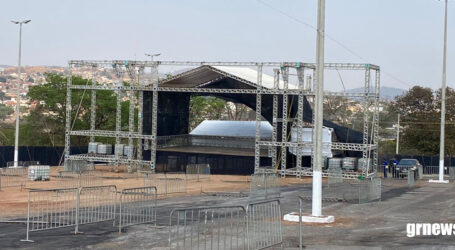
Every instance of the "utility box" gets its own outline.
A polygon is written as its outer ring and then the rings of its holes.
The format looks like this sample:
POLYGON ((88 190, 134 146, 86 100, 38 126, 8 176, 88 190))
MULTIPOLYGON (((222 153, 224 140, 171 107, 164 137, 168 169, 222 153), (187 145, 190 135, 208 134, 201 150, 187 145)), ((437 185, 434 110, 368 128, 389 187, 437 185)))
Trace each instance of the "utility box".
POLYGON ((46 181, 50 180, 50 166, 46 165, 33 165, 28 167, 28 174, 29 180, 36 181, 46 181))

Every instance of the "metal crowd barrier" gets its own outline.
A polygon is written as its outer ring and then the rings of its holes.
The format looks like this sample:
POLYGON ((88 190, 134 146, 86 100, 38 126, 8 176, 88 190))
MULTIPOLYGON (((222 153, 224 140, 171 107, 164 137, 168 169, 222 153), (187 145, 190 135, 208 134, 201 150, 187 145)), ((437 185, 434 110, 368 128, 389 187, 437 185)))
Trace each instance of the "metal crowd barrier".
POLYGON ((211 207, 187 208, 173 209, 170 214, 169 241, 169 249, 247 249, 247 244, 245 236, 247 234, 245 217, 246 213, 245 207, 241 206, 215 206, 211 207))
POLYGON ((77 199, 79 190, 76 188, 71 188, 69 189, 59 189, 37 190, 30 190, 28 196, 27 228, 25 241, 30 241, 29 236, 30 232, 55 229, 65 227, 76 226, 77 222, 77 199))
POLYGON ((333 184, 343 183, 343 177, 342 168, 340 167, 330 166, 328 169, 328 174, 327 183, 328 185, 333 184))
POLYGON ((374 201, 381 201, 381 193, 382 195, 381 186, 381 178, 373 178, 371 179, 367 179, 359 180, 358 183, 358 198, 359 204, 366 203, 374 201))
POLYGON ((156 174, 143 171, 145 172, 141 172, 143 180, 143 186, 152 186, 156 187, 158 195, 166 195, 176 193, 186 193, 187 189, 187 182, 185 178, 185 173, 176 173, 156 174))
POLYGON ((248 249, 262 249, 280 245, 282 241, 281 209, 279 200, 270 200, 268 201, 262 201, 249 203, 247 207, 247 229, 248 249))
POLYGON ((256 173, 251 175, 250 190, 250 199, 264 199, 275 198, 280 197, 280 185, 281 179, 279 175, 274 173, 256 173))
POLYGON ((31 241, 29 237, 30 232, 56 229, 58 228, 75 226, 75 233, 79 233, 79 225, 88 224, 112 220, 115 220, 116 204, 116 186, 100 186, 98 187, 88 187, 63 189, 33 190, 29 190, 28 201, 27 224, 26 239, 23 241, 31 241))
POLYGON ((282 236, 281 213, 280 204, 279 200, 264 200, 250 203, 246 206, 221 206, 180 208, 172 210, 170 214, 169 241, 169 245, 170 249, 261 249, 273 247, 282 244, 282 236))
POLYGON ((103 174, 101 171, 87 170, 82 172, 64 171, 60 171, 56 178, 57 182, 56 183, 57 188, 71 188, 80 187, 99 186, 103 186, 103 174))
POLYGON ((26 184, 28 173, 28 168, 20 167, 16 168, 12 167, 10 168, 0 168, 0 191, 2 188, 11 187, 20 187, 22 188, 26 186, 26 184))
POLYGON ((94 170, 90 168, 94 165, 90 164, 87 160, 78 160, 66 159, 64 163, 64 170, 67 171, 79 172, 89 170, 94 170))
POLYGON ((298 231, 299 245, 299 250, 302 250, 303 248, 303 235, 302 224, 303 208, 303 204, 304 198, 300 196, 298 196, 299 200, 299 223, 298 227, 299 227, 298 231))
POLYGON ((413 187, 415 183, 415 172, 413 170, 409 170, 408 173, 407 178, 407 182, 409 187, 413 187))
MULTIPOLYGON (((439 166, 423 166, 423 175, 438 175, 439 173, 439 166)), ((449 175, 449 167, 444 166, 444 175, 449 175)))
POLYGON ((186 166, 186 176, 187 180, 195 180, 199 181, 202 179, 209 179, 210 177, 210 165, 208 164, 190 164, 186 166))
POLYGON ((119 222, 119 233, 121 233, 123 227, 134 225, 149 223, 156 223, 157 190, 156 187, 142 187, 140 188, 134 188, 124 189, 120 194, 119 222))
POLYGON ((33 165, 40 165, 40 162, 38 161, 9 161, 11 162, 7 162, 7 168, 20 168, 24 167, 26 168, 33 165))
POLYGON ((79 189, 78 197, 77 216, 76 220, 79 222, 76 226, 75 232, 78 233, 79 225, 95 223, 99 222, 115 220, 116 206, 116 198, 117 190, 115 185, 108 186, 84 187, 79 189))

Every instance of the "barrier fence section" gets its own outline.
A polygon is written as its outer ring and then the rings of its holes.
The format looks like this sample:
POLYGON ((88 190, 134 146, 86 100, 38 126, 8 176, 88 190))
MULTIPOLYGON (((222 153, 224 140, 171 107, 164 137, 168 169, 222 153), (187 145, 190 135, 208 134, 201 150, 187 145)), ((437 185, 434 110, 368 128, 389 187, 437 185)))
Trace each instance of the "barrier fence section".
POLYGON ((38 161, 20 161, 14 162, 16 161, 9 161, 11 162, 7 162, 7 168, 17 167, 22 168, 20 167, 24 167, 26 168, 33 165, 40 165, 40 162, 38 161))
POLYGON ((56 183, 57 188, 67 188, 80 187, 99 186, 103 186, 103 174, 101 171, 87 170, 82 172, 64 171, 60 171, 56 178, 57 182, 56 183))
POLYGON ((332 184, 343 183, 342 171, 341 167, 331 166, 328 169, 328 174, 327 183, 328 185, 332 184))
POLYGON ((409 170, 408 173, 407 178, 407 182, 409 187, 413 187, 415 183, 415 171, 411 170, 409 170))
POLYGON ((152 186, 156 187, 158 195, 165 195, 177 193, 186 193, 187 189, 187 181, 185 178, 185 173, 176 173, 156 174, 149 172, 141 172, 143 180, 143 186, 152 186))
POLYGON ((149 223, 156 223, 157 190, 156 187, 142 187, 140 188, 134 188, 124 189, 120 194, 119 221, 119 233, 121 233, 123 227, 134 225, 149 223))
POLYGON ((303 248, 303 235, 302 224, 303 209, 304 197, 298 196, 299 202, 299 223, 298 227, 299 227, 298 231, 299 245, 299 250, 302 250, 303 248))
POLYGON ((247 245, 245 237, 247 233, 245 221, 246 211, 243 206, 224 206, 218 207, 214 206, 212 207, 189 208, 173 209, 170 214, 169 241, 169 249, 246 249, 247 245))
POLYGON ((250 199, 264 199, 275 198, 280 197, 280 185, 281 179, 279 175, 274 173, 256 173, 251 175, 250 190, 250 199))
POLYGON ((93 170, 92 167, 94 165, 89 164, 87 160, 78 160, 66 159, 64 163, 64 170, 67 171, 79 172, 89 170, 93 170))
POLYGON ((186 166, 186 176, 187 180, 195 180, 199 181, 202 179, 210 179, 210 165, 208 164, 190 164, 186 166))
POLYGON ((78 223, 77 222, 75 232, 78 233, 79 231, 79 225, 108 221, 112 220, 115 224, 116 206, 116 198, 117 190, 115 185, 109 185, 111 186, 106 186, 84 187, 80 188, 77 198, 77 208, 78 213, 76 214, 78 223))
POLYGON ((26 241, 30 241, 29 236, 30 232, 54 229, 58 228, 74 226, 77 224, 77 212, 78 188, 71 188, 69 189, 60 189, 38 190, 30 190, 28 194, 28 205, 26 241))
POLYGON ((358 194, 359 204, 375 201, 381 201, 381 178, 373 178, 371 179, 367 179, 359 180, 358 185, 358 194))
POLYGON ((28 168, 20 167, 16 168, 10 167, 12 168, 0 168, 0 191, 2 188, 11 187, 20 187, 22 188, 26 186, 26 184, 28 173, 28 168))
MULTIPOLYGON (((423 166, 423 175, 438 175, 439 173, 439 166, 423 166)), ((444 166, 444 175, 449 175, 449 167, 444 166)))
POLYGON ((272 247, 282 243, 281 209, 279 200, 268 200, 250 203, 247 205, 247 229, 248 249, 262 249, 272 247))

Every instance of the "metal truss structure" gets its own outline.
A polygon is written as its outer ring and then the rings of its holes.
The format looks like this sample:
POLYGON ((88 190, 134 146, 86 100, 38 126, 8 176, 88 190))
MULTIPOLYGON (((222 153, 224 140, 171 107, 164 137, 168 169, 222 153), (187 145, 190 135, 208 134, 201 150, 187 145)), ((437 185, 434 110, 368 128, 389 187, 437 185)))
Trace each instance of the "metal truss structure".
MULTIPOLYGON (((302 130, 298 128, 312 126, 313 122, 306 122, 303 117, 304 107, 304 99, 315 95, 311 87, 310 80, 314 78, 313 85, 318 84, 315 78, 315 64, 298 62, 204 62, 172 61, 99 61, 71 60, 69 64, 69 73, 67 85, 65 151, 65 159, 81 159, 93 162, 106 162, 112 165, 127 164, 131 170, 133 165, 140 166, 147 166, 153 171, 156 165, 158 102, 158 92, 178 92, 214 94, 224 93, 235 94, 256 94, 255 168, 255 172, 261 168, 261 149, 269 149, 272 165, 281 176, 293 175, 299 177, 312 175, 311 167, 302 167, 301 147, 312 146, 312 143, 302 143, 302 130), (164 87, 160 85, 158 69, 160 65, 167 66, 178 66, 193 67, 206 65, 213 66, 230 66, 255 68, 257 72, 256 89, 206 88, 204 83, 196 88, 176 87, 164 87), (108 137, 115 138, 116 145, 120 143, 122 139, 127 140, 129 146, 133 147, 136 140, 135 153, 128 156, 115 155, 98 155, 88 154, 70 155, 71 136, 88 136, 91 142, 95 141, 95 137, 108 137), (117 99, 115 131, 98 130, 95 125, 96 117, 96 91, 111 90, 116 93, 117 99), (91 90, 90 130, 73 130, 71 122, 72 112, 71 98, 73 90, 91 90), (262 99, 263 95, 273 95, 272 139, 266 141, 260 139, 260 123, 262 119, 262 99), (144 91, 152 92, 152 130, 150 135, 143 134, 143 97, 144 91), (90 67, 94 70, 91 84, 77 85, 72 85, 72 70, 78 67, 90 67), (116 82, 112 84, 98 84, 96 71, 99 67, 108 68, 114 71, 117 78, 116 82), (130 101, 128 123, 128 131, 123 131, 121 124, 121 104, 123 96, 127 96, 130 101), (273 68, 274 82, 272 89, 263 86, 263 67, 273 68), (295 167, 288 169, 287 156, 289 147, 297 147, 297 153, 295 167), (142 160, 143 149, 150 144, 150 161, 142 160), (297 97, 298 108, 295 117, 291 117, 292 100, 297 97), (297 129, 297 142, 290 142, 291 127, 297 129), (297 80, 297 86, 289 87, 289 75, 296 76, 297 80), (138 120, 136 129, 134 118, 135 108, 138 112, 138 120), (145 69, 150 69, 151 77, 146 77, 145 69), (124 79, 126 75, 129 79, 129 84, 125 84, 124 79)), ((364 177, 369 177, 375 174, 378 164, 378 152, 377 148, 379 124, 379 103, 380 67, 372 64, 328 63, 324 65, 326 70, 350 70, 365 71, 364 93, 329 92, 325 91, 324 96, 335 96, 354 97, 361 100, 363 108, 363 143, 347 143, 335 142, 331 144, 332 150, 353 151, 359 151, 368 163, 361 173, 364 177), (374 84, 371 83, 371 73, 374 73, 374 84)), ((343 178, 356 178, 359 173, 345 172, 343 178)), ((313 118, 319 114, 312 112, 313 118)))

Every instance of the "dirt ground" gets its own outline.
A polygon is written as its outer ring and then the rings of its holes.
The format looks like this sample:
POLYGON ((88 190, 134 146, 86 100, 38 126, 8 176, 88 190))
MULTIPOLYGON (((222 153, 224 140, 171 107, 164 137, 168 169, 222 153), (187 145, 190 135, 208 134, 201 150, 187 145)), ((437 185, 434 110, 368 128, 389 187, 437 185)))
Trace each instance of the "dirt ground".
MULTIPOLYGON (((414 223, 455 222, 455 183, 445 184, 433 184, 425 180, 418 181, 414 187, 409 187, 405 180, 382 179, 382 200, 363 204, 335 199, 323 199, 323 215, 335 215, 335 223, 321 225, 304 223, 302 230, 304 249, 447 249, 454 249, 455 241, 454 236, 425 236, 410 238, 406 237, 406 223, 414 223)), ((189 192, 178 196, 158 200, 156 225, 146 224, 127 227, 122 234, 118 234, 118 228, 114 227, 111 221, 86 225, 82 225, 81 230, 85 233, 75 235, 70 227, 31 233, 34 243, 19 241, 25 237, 26 227, 25 223, 0 223, 0 249, 169 249, 169 218, 171 210, 180 207, 215 206, 231 206, 244 205, 251 202, 250 197, 216 196, 201 194, 201 192, 248 192, 248 176, 211 176, 210 180, 188 182, 189 192)), ((281 215, 298 211, 299 205, 299 197, 306 197, 302 204, 302 213, 310 213, 312 208, 311 197, 312 191, 310 179, 306 178, 301 181, 293 178, 281 179, 282 185, 280 196, 281 215)), ((9 204, 10 213, 15 210, 14 201, 24 207, 27 194, 27 190, 13 189, 0 191, 0 200, 3 209, 9 204), (4 195, 10 198, 4 200, 4 195)), ((283 249, 298 249, 298 224, 282 221, 283 249)), ((119 189, 142 184, 137 179, 125 177, 132 175, 120 173, 105 173, 105 184, 118 183, 119 189)), ((323 197, 331 197, 353 191, 349 183, 335 186, 323 184, 323 197)), ((27 183, 28 187, 35 185, 51 185, 52 182, 38 183, 27 183)))
MULTIPOLYGON (((51 167, 50 177, 50 181, 33 181, 27 180, 25 187, 7 187, 0 190, 0 219, 6 219, 12 217, 26 216, 27 212, 28 190, 33 189, 54 189, 59 187, 57 175, 59 171, 63 171, 62 167, 51 167)), ((187 193, 180 193, 170 194, 165 197, 200 195, 206 193, 221 192, 225 193, 234 192, 248 192, 250 183, 250 176, 230 175, 210 175, 208 179, 194 180, 187 180, 187 193)), ((94 168, 102 174, 100 185, 115 185, 119 193, 122 189, 140 187, 144 186, 143 178, 138 176, 137 173, 127 173, 124 167, 120 167, 118 172, 109 172, 108 166, 97 166, 94 168)), ((293 177, 281 178, 281 186, 289 186, 294 184, 311 183, 311 178, 298 179, 293 177)), ((174 174, 176 178, 185 178, 183 174, 174 174)), ((158 176, 163 176, 163 174, 155 174, 158 176)))

